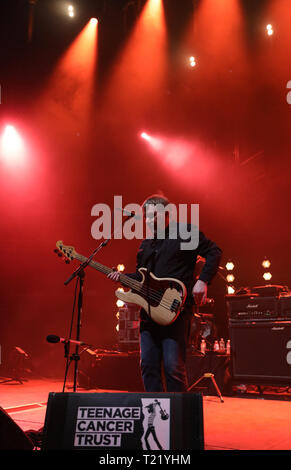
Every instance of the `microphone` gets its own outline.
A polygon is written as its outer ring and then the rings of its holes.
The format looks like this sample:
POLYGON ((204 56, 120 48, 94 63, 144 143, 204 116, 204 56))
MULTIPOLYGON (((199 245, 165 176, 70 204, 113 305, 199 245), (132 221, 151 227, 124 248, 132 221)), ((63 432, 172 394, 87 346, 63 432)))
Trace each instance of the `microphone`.
POLYGON ((67 340, 56 335, 48 335, 46 339, 47 339, 48 342, 53 343, 60 343, 58 342, 65 343, 69 343, 76 344, 80 346, 84 346, 82 345, 88 346, 87 344, 81 341, 73 340, 67 340))
POLYGON ((127 209, 118 208, 115 210, 121 211, 123 215, 130 218, 134 218, 138 220, 142 219, 141 218, 141 216, 136 214, 133 210, 132 212, 125 210, 127 209))

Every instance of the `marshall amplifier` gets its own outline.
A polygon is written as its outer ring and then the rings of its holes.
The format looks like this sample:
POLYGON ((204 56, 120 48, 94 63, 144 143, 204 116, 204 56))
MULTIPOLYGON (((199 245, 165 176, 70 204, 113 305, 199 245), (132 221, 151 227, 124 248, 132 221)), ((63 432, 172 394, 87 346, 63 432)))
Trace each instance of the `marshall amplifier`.
POLYGON ((272 385, 290 385, 291 381, 291 321, 255 321, 249 322, 245 321, 241 322, 229 320, 229 332, 232 350, 231 359, 232 379, 241 381, 241 383, 249 382, 250 383, 272 385))
POLYGON ((278 318, 279 314, 279 301, 278 297, 268 297, 266 296, 262 297, 258 295, 254 295, 227 295, 226 299, 228 318, 232 320, 248 320, 267 320, 274 319, 278 318))
POLYGON ((97 450, 102 451, 115 450, 183 450, 204 450, 202 394, 192 393, 50 393, 49 396, 44 428, 43 450, 97 450))

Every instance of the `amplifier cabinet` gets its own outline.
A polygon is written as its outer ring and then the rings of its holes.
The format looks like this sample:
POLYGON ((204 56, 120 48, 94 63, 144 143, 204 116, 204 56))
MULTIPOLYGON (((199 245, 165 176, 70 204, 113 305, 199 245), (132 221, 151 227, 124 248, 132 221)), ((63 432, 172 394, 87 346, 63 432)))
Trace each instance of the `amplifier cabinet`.
POLYGON ((291 321, 267 321, 241 322, 229 320, 229 331, 232 351, 231 358, 231 362, 232 376, 234 380, 241 380, 242 383, 247 382, 275 385, 284 384, 291 385, 291 321))
POLYGON ((286 319, 290 319, 291 321, 291 295, 282 296, 280 298, 280 316, 286 319))

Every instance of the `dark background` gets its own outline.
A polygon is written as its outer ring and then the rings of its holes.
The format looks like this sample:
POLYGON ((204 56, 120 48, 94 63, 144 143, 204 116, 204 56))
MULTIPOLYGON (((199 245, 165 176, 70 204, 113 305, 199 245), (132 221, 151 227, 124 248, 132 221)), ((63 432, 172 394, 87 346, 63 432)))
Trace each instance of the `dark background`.
MULTIPOLYGON (((86 256, 100 243, 91 237, 91 209, 95 203, 105 203, 113 207, 113 195, 122 195, 124 204, 132 202, 140 203, 150 194, 162 190, 173 203, 200 203, 200 228, 223 249, 222 267, 229 258, 235 263, 235 287, 263 285, 261 261, 267 256, 271 260, 272 284, 291 286, 290 263, 290 143, 291 107, 287 102, 287 83, 291 78, 291 10, 287 0, 265 1, 237 1, 235 10, 223 16, 222 9, 205 11, 204 1, 164 0, 167 36, 165 79, 156 85, 153 93, 149 82, 141 101, 134 75, 128 74, 128 89, 108 87, 114 77, 116 63, 133 32, 145 2, 113 0, 72 2, 78 13, 72 22, 59 8, 60 1, 39 0, 35 6, 34 31, 31 43, 27 39, 28 2, 24 0, 2 0, 0 15, 1 91, 0 120, 1 132, 6 123, 13 123, 29 143, 29 158, 25 168, 8 169, 1 160, 0 189, 1 242, 1 328, 2 364, 10 347, 18 345, 31 355, 34 370, 46 375, 63 371, 62 348, 46 343, 46 335, 52 333, 67 336, 70 323, 75 283, 65 287, 64 282, 76 265, 66 265, 53 252, 57 240, 61 239, 86 256), (64 53, 92 16, 98 17, 98 64, 96 69, 89 127, 85 131, 81 113, 71 120, 69 95, 64 91, 57 104, 62 113, 54 116, 47 106, 50 92, 48 80, 64 53), (197 151, 180 167, 176 168, 155 155, 138 134, 143 129, 174 141, 182 139, 195 144, 197 151), (198 66, 192 70, 185 63, 185 57, 194 54, 198 59, 198 66), (274 26, 274 37, 267 37, 265 27, 270 21, 274 26), (130 91, 131 95, 126 104, 114 99, 130 91), (192 36, 184 34, 192 25, 192 36), (227 27, 234 22, 234 30, 227 27)), ((117 343, 115 287, 103 275, 88 268, 85 283, 81 339, 100 347, 112 347, 117 343)), ((135 256, 139 241, 113 240, 98 256, 99 261, 110 267, 122 262, 130 272, 135 269, 135 256)), ((209 288, 209 296, 214 298, 219 335, 228 336, 224 296, 227 290, 224 282, 218 275, 209 288)), ((147 57, 144 64, 145 73, 151 63, 147 57)))

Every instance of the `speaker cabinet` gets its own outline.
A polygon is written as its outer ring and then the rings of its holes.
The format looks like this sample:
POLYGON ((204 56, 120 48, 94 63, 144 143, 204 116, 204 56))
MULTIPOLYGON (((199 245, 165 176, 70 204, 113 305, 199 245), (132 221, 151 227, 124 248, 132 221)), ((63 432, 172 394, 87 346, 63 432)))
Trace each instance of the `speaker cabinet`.
POLYGON ((0 450, 32 450, 34 447, 33 443, 7 413, 4 409, 0 407, 0 450))
POLYGON ((201 394, 186 393, 62 393, 50 393, 47 408, 44 430, 43 449, 108 450, 197 450, 204 448, 202 398, 201 394))
POLYGON ((291 321, 265 321, 243 322, 234 322, 230 321, 229 326, 232 354, 232 373, 233 379, 262 384, 271 385, 290 384, 291 378, 291 321))

